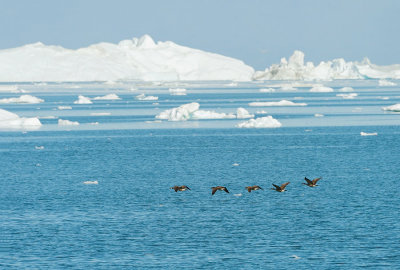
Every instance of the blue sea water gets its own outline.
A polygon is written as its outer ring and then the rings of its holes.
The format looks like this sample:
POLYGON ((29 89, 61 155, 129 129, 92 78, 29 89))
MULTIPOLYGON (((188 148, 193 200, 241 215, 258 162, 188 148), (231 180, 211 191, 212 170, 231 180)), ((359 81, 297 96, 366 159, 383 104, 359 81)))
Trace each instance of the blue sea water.
MULTIPOLYGON (((400 264, 400 214, 399 184, 400 136, 399 114, 382 112, 381 107, 399 103, 399 90, 395 87, 381 89, 373 82, 341 82, 332 93, 310 93, 307 88, 289 92, 259 93, 257 84, 240 85, 233 87, 209 85, 188 86, 187 96, 170 96, 167 86, 152 86, 129 92, 131 85, 124 83, 115 87, 93 84, 79 84, 80 89, 70 88, 71 84, 23 85, 31 94, 46 100, 40 104, 3 104, 2 108, 26 117, 40 115, 43 126, 38 131, 6 130, 0 132, 1 187, 0 192, 0 269, 295 269, 397 269, 400 264), (159 111, 193 101, 199 102, 202 109, 232 112, 238 107, 244 107, 253 113, 262 109, 283 123, 283 127, 275 129, 240 129, 234 127, 240 120, 205 120, 178 122, 149 123, 159 111), (78 93, 93 96, 116 92, 123 99, 116 101, 98 101, 88 105, 73 105, 78 93), (278 101, 283 99, 308 103, 306 107, 275 107, 259 108, 246 106, 251 101, 278 101), (343 86, 352 86, 359 95, 351 101, 336 97, 337 90, 343 86), (160 97, 156 104, 132 99, 140 91, 160 97), (323 177, 318 187, 312 188, 302 185, 305 176, 309 178, 323 177), (291 181, 284 193, 271 191, 272 183, 280 184, 291 181), (81 122, 79 126, 57 126, 57 118, 81 122), (212 197, 211 186, 225 185, 231 193, 218 192, 212 197), (175 185, 188 185, 192 191, 176 192, 169 188, 175 185), (259 185, 264 189, 250 193, 244 188, 249 185, 259 185), (361 132, 377 132, 378 136, 359 136, 361 132), (91 112, 110 112, 105 116, 92 116, 91 112), (57 106, 72 106, 72 110, 56 110, 57 106), (325 117, 314 117, 314 113, 323 113, 325 117), (98 184, 83 184, 97 179, 98 184)), ((1 93, 1 98, 14 95, 1 93)))

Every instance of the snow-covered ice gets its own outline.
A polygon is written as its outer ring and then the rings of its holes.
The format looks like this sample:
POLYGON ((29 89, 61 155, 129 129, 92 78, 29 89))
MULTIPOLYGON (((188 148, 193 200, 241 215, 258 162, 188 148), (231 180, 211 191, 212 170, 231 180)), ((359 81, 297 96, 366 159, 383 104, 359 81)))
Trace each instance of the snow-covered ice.
POLYGON ((0 99, 0 103, 13 103, 30 104, 35 104, 44 102, 44 100, 30 95, 21 95, 20 97, 16 98, 6 98, 0 99))
POLYGON ((164 119, 170 121, 185 121, 191 118, 192 114, 200 108, 200 104, 195 102, 192 103, 184 104, 176 108, 169 109, 164 111, 157 115, 156 116, 157 119, 164 119))
POLYGON ((245 108, 241 108, 241 107, 237 109, 236 115, 238 119, 254 118, 254 114, 250 114, 245 108))
POLYGON ((264 117, 254 119, 251 119, 247 121, 237 124, 236 127, 241 128, 277 128, 282 126, 282 125, 279 121, 275 119, 271 116, 268 116, 264 117))
POLYGON ((338 94, 335 96, 342 97, 344 99, 353 99, 359 95, 356 93, 350 93, 348 94, 338 94))
POLYGON ((341 88, 337 91, 342 92, 352 92, 355 90, 351 87, 344 87, 342 88, 341 88))
POLYGON ((266 93, 275 92, 275 89, 273 88, 263 88, 259 89, 259 93, 260 92, 266 93))
POLYGON ((79 95, 78 98, 78 100, 74 101, 74 104, 92 104, 92 103, 91 99, 82 95, 79 95))
POLYGON ((297 103, 290 101, 286 100, 282 100, 278 102, 252 102, 248 104, 250 106, 255 107, 259 107, 276 106, 307 106, 307 104, 305 103, 297 103))
POLYGON ((108 116, 112 114, 109 112, 94 112, 89 114, 92 116, 108 116))
POLYGON ((393 82, 386 80, 382 79, 384 80, 379 80, 378 82, 379 86, 396 86, 397 84, 393 82))
POLYGON ((327 87, 322 85, 318 85, 313 87, 310 89, 310 92, 331 92, 335 91, 330 87, 327 87))
POLYGON ((57 106, 58 110, 70 110, 73 108, 70 106, 58 106, 58 108, 57 106))

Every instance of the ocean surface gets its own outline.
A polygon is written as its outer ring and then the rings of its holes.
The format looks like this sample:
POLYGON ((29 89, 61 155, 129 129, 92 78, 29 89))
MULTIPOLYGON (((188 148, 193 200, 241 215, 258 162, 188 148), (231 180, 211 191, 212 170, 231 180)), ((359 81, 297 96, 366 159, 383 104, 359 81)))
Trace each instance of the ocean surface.
MULTIPOLYGON (((16 113, 22 117, 39 117, 43 126, 36 130, 0 130, 0 269, 399 269, 400 261, 400 114, 382 111, 382 107, 400 103, 400 86, 380 86, 376 80, 325 82, 335 91, 326 93, 310 92, 311 84, 284 82, 233 83, 197 82, 175 83, 112 82, 19 84, 18 88, 46 101, 38 104, 1 104, 0 108, 16 113), (153 122, 159 112, 190 102, 199 102, 201 109, 229 113, 242 106, 257 117, 271 115, 282 123, 282 128, 244 129, 234 127, 244 119, 224 119, 153 122), (257 101, 279 101, 284 99, 308 104, 302 107, 250 107, 247 103, 257 101), (89 97, 101 96, 116 93, 121 100, 93 100, 93 104, 73 104, 79 94, 89 97), (351 86, 358 95, 350 100, 336 96, 343 86, 351 86), (302 185, 304 177, 313 178, 322 177, 315 189, 302 185), (140 101, 133 98, 142 93, 159 97, 158 101, 140 101), (288 181, 287 192, 280 193, 270 189, 273 183, 279 185, 288 181), (231 193, 219 192, 211 196, 211 186, 225 185, 231 193), (169 188, 175 185, 188 185, 191 191, 175 192, 169 188), (171 95, 168 88, 186 88, 186 95, 171 95), (79 126, 59 126, 58 119, 80 122, 79 126), (265 189, 248 193, 245 186, 258 185, 265 189), (271 87, 277 91, 266 93, 259 90, 271 87), (359 132, 378 133, 374 136, 361 136, 359 132), (288 84, 296 88, 288 91, 288 84), (69 105, 72 109, 58 109, 69 105)), ((0 92, 0 98, 17 97, 22 94, 0 92)))

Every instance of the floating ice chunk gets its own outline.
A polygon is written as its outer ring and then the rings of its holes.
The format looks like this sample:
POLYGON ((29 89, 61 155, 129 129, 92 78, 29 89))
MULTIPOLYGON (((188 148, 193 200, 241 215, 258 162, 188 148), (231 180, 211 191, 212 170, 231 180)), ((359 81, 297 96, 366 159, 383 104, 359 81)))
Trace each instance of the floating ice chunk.
POLYGON ((264 110, 260 110, 262 111, 256 111, 257 114, 267 114, 268 112, 264 110))
POLYGON ((162 112, 155 117, 158 119, 165 119, 169 121, 185 121, 191 118, 192 114, 199 109, 200 106, 199 103, 193 102, 194 103, 190 103, 182 105, 176 108, 169 109, 162 112))
POLYGON ((94 112, 92 113, 90 113, 90 115, 95 116, 107 116, 112 114, 109 112, 96 112, 98 113, 94 112))
POLYGON ((295 103, 291 101, 286 100, 282 100, 278 102, 252 102, 248 104, 249 106, 256 107, 277 106, 307 106, 307 104, 305 103, 295 103))
POLYGON ((251 119, 247 121, 237 124, 236 127, 243 128, 277 128, 282 126, 282 125, 279 121, 275 119, 271 116, 268 116, 259 118, 253 119, 251 119))
POLYGON ((238 119, 254 118, 254 114, 250 114, 246 109, 240 107, 240 108, 237 109, 237 113, 236 114, 238 119))
POLYGON ((333 92, 334 90, 330 87, 323 86, 321 85, 317 85, 319 86, 315 86, 310 89, 310 92, 333 92))
POLYGON ((186 91, 188 91, 184 88, 169 88, 169 93, 172 95, 186 95, 186 91))
POLYGON ((372 133, 360 132, 360 135, 363 136, 375 136, 379 134, 376 132, 372 133))
POLYGON ((0 109, 0 128, 25 129, 36 129, 40 127, 42 125, 39 119, 35 117, 36 118, 22 118, 18 116, 18 115, 2 109, 0 109))
POLYGON ((52 115, 48 116, 41 116, 37 117, 40 119, 57 119, 57 117, 55 116, 50 116, 52 115))
POLYGON ((58 110, 69 110, 73 108, 70 106, 58 106, 58 108, 57 106, 58 110))
POLYGON ((400 103, 396 104, 390 106, 384 107, 382 109, 385 111, 387 111, 400 112, 400 103))
POLYGON ((63 126, 79 125, 79 122, 73 121, 68 120, 58 119, 58 125, 63 126))
POLYGON ((349 94, 338 94, 335 96, 342 97, 344 99, 353 99, 359 95, 356 93, 351 93, 349 94))
POLYGON ((240 197, 244 194, 240 193, 237 193, 239 194, 234 194, 234 196, 239 197, 240 197))
POLYGON ((297 88, 291 85, 286 85, 288 86, 283 86, 279 89, 282 91, 294 91, 298 90, 297 88))
POLYGON ((236 118, 236 116, 232 114, 220 113, 213 111, 197 110, 193 112, 191 118, 194 119, 224 119, 228 118, 233 119, 231 118, 236 118))
POLYGON ((259 93, 260 92, 266 93, 275 92, 275 89, 273 88, 261 88, 263 89, 259 89, 259 93))
POLYGON ((8 98, 0 99, 0 103, 14 103, 31 104, 35 104, 39 103, 44 102, 44 100, 30 95, 22 95, 18 98, 8 98))
POLYGON ((99 96, 94 98, 94 100, 117 100, 121 99, 118 95, 114 94, 108 94, 104 96, 99 96))
POLYGON ((82 95, 80 95, 79 94, 78 99, 77 101, 74 101, 74 104, 92 104, 92 103, 91 99, 82 95))
POLYGON ((325 117, 323 116, 325 115, 316 113, 315 115, 314 113, 314 117, 325 117))
POLYGON ((91 125, 99 125, 99 122, 90 122, 92 123, 88 123, 91 125))
POLYGON ((96 180, 94 181, 84 181, 83 184, 90 185, 97 185, 98 183, 98 181, 96 180))
POLYGON ((135 97, 135 99, 143 101, 151 101, 158 100, 158 97, 156 96, 144 96, 146 95, 142 93, 142 94, 139 95, 135 97))
POLYGON ((291 255, 292 258, 296 260, 299 259, 300 259, 302 258, 296 255, 291 255))
POLYGON ((351 87, 344 87, 340 89, 339 88, 339 92, 352 92, 355 90, 351 87))
POLYGON ((381 86, 396 86, 397 84, 393 82, 383 79, 378 81, 380 87, 381 86))
POLYGON ((239 166, 239 164, 237 163, 233 163, 232 166, 239 166))
POLYGON ((46 147, 42 146, 35 146, 35 149, 38 150, 42 150, 46 147))

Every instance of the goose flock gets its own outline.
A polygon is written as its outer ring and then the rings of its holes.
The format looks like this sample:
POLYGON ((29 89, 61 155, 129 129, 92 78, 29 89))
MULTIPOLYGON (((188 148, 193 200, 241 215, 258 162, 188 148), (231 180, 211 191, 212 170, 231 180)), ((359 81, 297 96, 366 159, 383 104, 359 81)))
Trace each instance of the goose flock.
MULTIPOLYGON (((274 187, 270 189, 278 192, 282 192, 287 191, 286 188, 290 183, 291 182, 286 182, 280 185, 272 184, 273 186, 274 187)), ((318 186, 317 182, 322 179, 322 177, 316 178, 312 180, 311 180, 306 177, 303 179, 307 182, 301 184, 306 185, 310 187, 314 187, 318 186)), ((216 187, 211 187, 212 193, 211 191, 211 195, 213 195, 218 191, 224 191, 227 193, 229 193, 228 189, 224 186, 214 186, 216 187)), ((182 191, 191 190, 188 186, 184 185, 180 186, 174 186, 169 189, 173 189, 175 192, 182 191)), ((248 186, 244 188, 250 193, 253 191, 259 190, 263 190, 264 189, 257 185, 253 185, 255 186, 248 186)))

